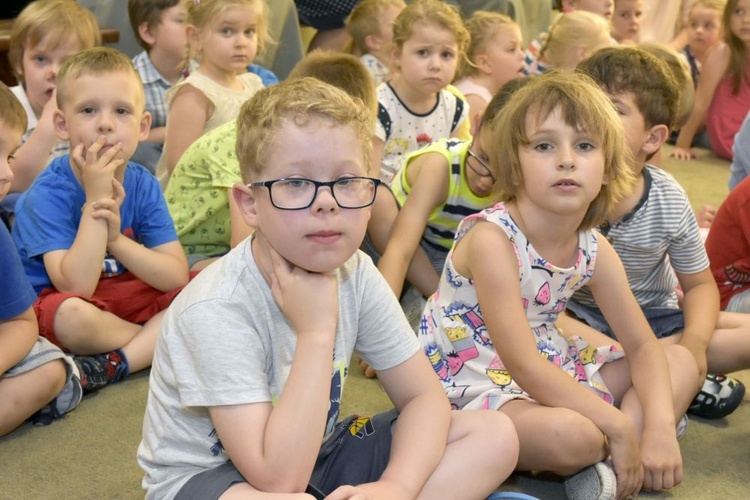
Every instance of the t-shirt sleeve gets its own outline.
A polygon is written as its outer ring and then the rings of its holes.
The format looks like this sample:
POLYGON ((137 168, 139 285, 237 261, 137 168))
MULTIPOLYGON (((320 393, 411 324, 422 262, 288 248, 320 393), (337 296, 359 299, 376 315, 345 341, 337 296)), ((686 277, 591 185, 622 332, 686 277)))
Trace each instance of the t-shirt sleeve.
POLYGON ((16 208, 16 216, 13 230, 15 240, 19 250, 29 258, 35 258, 52 251, 69 249, 75 240, 80 220, 81 209, 76 200, 74 195, 64 188, 58 189, 51 189, 51 183, 39 183, 32 186, 19 201, 16 208))
POLYGON ((19 256, 5 225, 0 222, 0 280, 3 284, 0 288, 0 321, 4 321, 15 317, 30 308, 36 299, 36 295, 25 273, 19 256))
POLYGON ((363 255, 362 270, 363 280, 359 324, 359 332, 355 348, 366 362, 376 370, 384 370, 397 366, 410 358, 420 350, 420 345, 415 334, 411 328, 394 294, 370 259, 363 255))
POLYGON ((696 273, 708 268, 710 265, 702 238, 693 212, 685 195, 685 203, 682 209, 681 217, 674 236, 670 242, 668 249, 668 254, 670 258, 670 262, 675 271, 686 274, 696 273))
MULTIPOLYGON (((169 213, 166 201, 156 178, 148 172, 145 168, 128 166, 128 168, 136 168, 135 172, 136 178, 134 183, 136 192, 138 216, 136 234, 139 242, 145 246, 151 248, 177 240, 177 236, 173 221, 169 213)), ((133 195, 126 185, 126 195, 133 195)))

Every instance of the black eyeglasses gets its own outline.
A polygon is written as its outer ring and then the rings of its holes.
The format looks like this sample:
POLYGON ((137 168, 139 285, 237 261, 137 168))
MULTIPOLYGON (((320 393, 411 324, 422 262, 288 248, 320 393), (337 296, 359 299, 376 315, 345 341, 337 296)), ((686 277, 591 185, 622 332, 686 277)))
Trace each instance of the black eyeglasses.
POLYGON ((472 166, 472 162, 468 161, 466 163, 473 172, 480 177, 488 177, 494 181, 495 178, 488 164, 477 155, 470 149, 467 149, 467 153, 469 157, 473 158, 478 163, 482 170, 476 168, 472 166))
POLYGON ((311 206, 316 199, 319 187, 326 186, 330 188, 333 197, 339 207, 347 209, 358 209, 372 205, 375 199, 377 188, 381 183, 380 179, 365 177, 346 177, 332 181, 322 182, 304 178, 286 178, 250 183, 249 187, 264 187, 268 189, 271 202, 274 207, 284 210, 296 210, 305 209, 311 206))

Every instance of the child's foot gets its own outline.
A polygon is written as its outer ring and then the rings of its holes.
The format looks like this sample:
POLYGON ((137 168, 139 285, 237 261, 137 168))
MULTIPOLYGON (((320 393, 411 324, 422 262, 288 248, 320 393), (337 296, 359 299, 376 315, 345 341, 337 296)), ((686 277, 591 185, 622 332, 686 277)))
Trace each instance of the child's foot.
POLYGON ((599 462, 591 466, 568 478, 564 482, 564 486, 567 498, 570 500, 614 500, 616 492, 616 476, 614 471, 608 462, 599 462))
POLYGON ((81 375, 81 385, 85 394, 96 391, 108 384, 122 381, 129 373, 129 367, 126 359, 123 353, 119 350, 92 356, 73 356, 74 361, 78 367, 81 375))
POLYGON ((722 418, 732 413, 739 405, 742 401, 745 394, 745 387, 743 383, 736 379, 722 375, 708 374, 700 391, 693 401, 688 409, 689 414, 708 419, 715 419, 722 418))

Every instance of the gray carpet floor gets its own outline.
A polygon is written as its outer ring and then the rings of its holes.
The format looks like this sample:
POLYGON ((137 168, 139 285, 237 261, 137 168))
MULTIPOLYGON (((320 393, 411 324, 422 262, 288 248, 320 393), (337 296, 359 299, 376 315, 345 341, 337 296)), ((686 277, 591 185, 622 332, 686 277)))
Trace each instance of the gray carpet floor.
MULTIPOLYGON (((47 427, 34 427, 27 424, 0 440, 0 499, 98 499, 141 498, 143 494, 140 485, 142 474, 135 460, 135 452, 139 441, 148 385, 148 372, 141 372, 122 383, 85 397, 80 407, 63 419, 47 427)), ((745 401, 737 411, 725 419, 712 421, 691 418, 688 431, 681 443, 683 453, 685 477, 681 485, 666 493, 641 495, 647 498, 699 500, 708 499, 746 499, 750 496, 750 405, 745 401)), ((678 164, 664 156, 663 167, 673 173, 688 191, 694 207, 708 203, 719 204, 727 192, 728 165, 709 155, 697 162, 678 164)), ((371 414, 390 407, 388 400, 376 381, 363 378, 357 368, 353 366, 346 384, 342 413, 371 414)), ((525 476, 514 476, 500 489, 523 492, 545 499, 565 498, 558 482, 533 479, 525 476)), ((735 374, 750 385, 750 371, 735 374)))

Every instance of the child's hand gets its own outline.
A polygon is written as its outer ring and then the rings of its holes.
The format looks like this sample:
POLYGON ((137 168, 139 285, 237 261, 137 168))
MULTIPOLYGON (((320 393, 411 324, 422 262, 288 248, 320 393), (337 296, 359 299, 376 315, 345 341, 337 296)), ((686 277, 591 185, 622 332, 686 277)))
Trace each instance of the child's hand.
POLYGON ((263 260, 272 264, 271 268, 266 267, 271 286, 273 297, 284 314, 289 319, 298 335, 304 335, 304 332, 315 332, 335 335, 338 318, 338 281, 332 274, 314 273, 295 266, 289 262, 274 249, 263 235, 259 233, 256 237, 258 241, 257 247, 265 255, 263 260))
POLYGON ((670 154, 670 157, 673 157, 679 160, 685 161, 689 161, 693 159, 697 158, 697 156, 691 148, 685 148, 675 147, 670 154))
POLYGON ((390 481, 386 481, 380 480, 380 481, 368 483, 357 486, 342 486, 338 488, 325 498, 328 500, 357 500, 380 499, 398 500, 402 499, 406 500, 415 497, 402 487, 390 481))
POLYGON ((616 494, 617 498, 624 498, 628 496, 636 496, 640 490, 643 482, 643 470, 640 451, 634 430, 629 421, 625 421, 621 427, 622 432, 614 433, 607 436, 610 450, 611 458, 617 479, 617 490, 616 494))
POLYGON ((41 122, 52 124, 54 112, 58 109, 56 99, 56 88, 52 90, 52 95, 42 109, 42 113, 38 121, 41 122))
POLYGON ((122 149, 122 143, 118 142, 103 153, 100 153, 106 142, 106 137, 100 135, 84 154, 84 144, 78 144, 71 153, 71 159, 80 176, 87 200, 98 200, 102 198, 114 198, 112 179, 117 168, 123 164, 124 160, 116 157, 122 149))
POLYGON ((121 234, 121 220, 120 209, 125 197, 125 191, 123 186, 117 179, 113 178, 112 183, 114 194, 114 198, 102 198, 92 203, 92 207, 93 211, 91 215, 95 219, 101 219, 107 221, 108 231, 108 244, 113 243, 121 234))
POLYGON ((671 488, 681 483, 683 476, 683 463, 679 446, 676 437, 676 433, 669 428, 665 431, 645 429, 641 443, 641 452, 644 474, 643 489, 649 491, 659 491, 671 488))
POLYGON ((696 218, 699 228, 710 228, 713 221, 714 221, 716 213, 716 208, 709 204, 707 204, 700 207, 696 214, 696 218))

